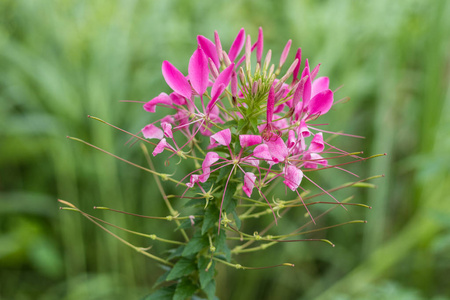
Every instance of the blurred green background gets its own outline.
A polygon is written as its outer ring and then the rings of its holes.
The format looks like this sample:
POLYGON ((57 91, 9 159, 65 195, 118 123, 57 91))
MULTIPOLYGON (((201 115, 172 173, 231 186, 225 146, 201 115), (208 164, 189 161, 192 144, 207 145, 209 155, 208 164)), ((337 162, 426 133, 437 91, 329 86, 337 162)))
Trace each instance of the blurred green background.
MULTIPOLYGON (((150 215, 168 215, 152 176, 81 144, 65 139, 67 135, 79 137, 132 161, 146 165, 140 148, 124 145, 129 137, 102 124, 86 118, 89 113, 135 133, 156 117, 145 112, 139 104, 118 102, 126 99, 147 101, 168 88, 161 75, 161 62, 167 59, 186 73, 189 58, 196 46, 196 34, 212 37, 217 29, 227 49, 241 26, 256 39, 258 26, 264 27, 265 50, 272 48, 276 61, 288 38, 293 40, 293 48, 302 47, 303 53, 313 64, 322 63, 320 74, 330 76, 333 90, 343 84, 336 98, 350 97, 351 101, 337 106, 326 116, 333 129, 365 136, 364 140, 336 138, 337 145, 350 151, 362 150, 368 155, 385 152, 389 155, 351 167, 362 176, 385 174, 374 190, 354 190, 357 201, 373 206, 372 210, 334 210, 330 223, 360 218, 369 220, 366 225, 351 225, 330 230, 325 235, 336 244, 335 248, 313 243, 286 243, 256 254, 236 256, 240 264, 252 266, 291 262, 297 267, 254 271, 242 271, 220 267, 218 281, 218 297, 226 299, 450 299, 450 2, 445 0, 423 1, 408 0, 398 1, 299 1, 289 0, 267 1, 186 1, 176 0, 158 1, 2 0, 0 9, 0 299, 137 299, 149 293, 153 283, 163 272, 155 262, 135 253, 75 213, 58 210, 57 198, 64 199, 95 215, 128 228, 170 237, 173 229, 152 221, 92 210, 94 204, 150 215)), ((134 244, 145 247, 152 245, 152 254, 166 250, 164 245, 127 236, 134 244)), ((341 173, 329 172, 324 175, 326 188, 342 182, 341 173)), ((170 184, 165 184, 166 192, 176 192, 170 184)), ((297 227, 305 220, 300 212, 297 227)))

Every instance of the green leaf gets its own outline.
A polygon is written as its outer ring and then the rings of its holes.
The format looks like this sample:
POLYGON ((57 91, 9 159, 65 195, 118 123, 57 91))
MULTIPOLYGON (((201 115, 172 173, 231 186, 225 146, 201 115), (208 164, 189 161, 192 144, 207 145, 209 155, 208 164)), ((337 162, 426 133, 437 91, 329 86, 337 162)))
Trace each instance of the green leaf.
MULTIPOLYGON (((232 165, 228 165, 226 166, 221 168, 217 179, 216 182, 217 183, 219 183, 223 178, 227 179, 231 171, 233 166, 232 165)), ((222 196, 221 194, 220 197, 222 196)))
POLYGON ((188 229, 192 227, 191 220, 189 219, 187 219, 180 223, 180 225, 173 231, 176 231, 182 229, 188 229))
POLYGON ((255 134, 259 133, 259 131, 257 127, 258 123, 258 121, 257 117, 253 117, 255 118, 251 118, 250 121, 251 127, 252 125, 253 133, 255 134))
POLYGON ((234 220, 236 224, 238 230, 239 228, 240 230, 241 225, 241 221, 238 215, 234 209, 233 214, 234 220))
POLYGON ((207 296, 209 300, 213 300, 220 299, 215 296, 216 289, 216 285, 215 280, 211 280, 205 288, 203 288, 203 290, 207 296))
POLYGON ((210 228, 214 227, 215 223, 218 222, 219 216, 219 210, 214 206, 216 205, 209 205, 206 210, 205 213, 201 231, 202 235, 206 233, 210 228))
POLYGON ((201 198, 202 199, 192 199, 185 203, 184 206, 187 207, 200 206, 204 206, 205 204, 205 199, 201 198))
POLYGON ((237 184, 233 182, 229 182, 228 187, 227 185, 227 190, 223 199, 223 211, 227 212, 225 213, 230 213, 234 212, 237 204, 237 199, 234 199, 233 197, 236 191, 237 185, 237 184))
POLYGON ((197 231, 194 236, 188 243, 185 247, 182 253, 183 256, 189 256, 189 255, 197 253, 202 249, 208 246, 209 242, 208 241, 207 236, 203 235, 198 231, 197 231))
POLYGON ((174 296, 175 290, 175 285, 173 285, 171 286, 162 288, 149 295, 148 295, 141 299, 143 300, 172 300, 174 296))
POLYGON ((180 246, 174 250, 173 249, 169 250, 172 252, 167 259, 168 260, 172 260, 174 258, 181 257, 185 247, 186 246, 182 245, 180 246))
POLYGON ((196 291, 198 288, 197 286, 193 284, 191 280, 187 278, 183 278, 182 280, 177 286, 173 300, 183 300, 187 299, 193 295, 196 291))
POLYGON ((248 121, 244 119, 240 119, 238 122, 237 128, 237 132, 240 133, 244 128, 245 127, 248 125, 248 121))
POLYGON ((154 282, 153 288, 154 288, 160 284, 166 281, 167 279, 168 274, 170 273, 171 269, 170 269, 167 271, 159 277, 155 283, 154 282))
POLYGON ((206 269, 207 268, 209 263, 210 263, 210 259, 206 257, 202 256, 198 259, 198 262, 199 278, 200 280, 201 288, 204 289, 213 278, 215 273, 215 261, 213 260, 211 265, 207 272, 206 269))
POLYGON ((227 261, 230 261, 231 259, 231 251, 226 243, 226 234, 225 230, 221 229, 220 232, 220 233, 217 239, 217 251, 223 253, 227 261))
POLYGON ((176 279, 189 274, 196 270, 196 266, 193 260, 182 257, 175 265, 168 275, 166 279, 168 281, 176 279))

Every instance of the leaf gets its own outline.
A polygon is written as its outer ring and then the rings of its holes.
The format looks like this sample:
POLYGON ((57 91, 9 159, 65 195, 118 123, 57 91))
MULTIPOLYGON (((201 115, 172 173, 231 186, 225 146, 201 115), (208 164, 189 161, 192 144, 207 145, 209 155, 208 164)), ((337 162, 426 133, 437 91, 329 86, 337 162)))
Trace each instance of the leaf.
POLYGON ((154 284, 153 287, 154 288, 160 284, 166 281, 168 279, 166 279, 171 270, 172 269, 170 269, 160 276, 154 284))
POLYGON ((233 214, 234 220, 236 224, 237 229, 240 229, 241 225, 241 221, 237 213, 235 212, 237 211, 233 211, 233 214))
MULTIPOLYGON (((205 204, 205 199, 201 198, 199 199, 192 199, 185 203, 184 205, 185 207, 200 206, 204 206, 205 204)), ((205 190, 207 190, 206 188, 205 190)))
POLYGON ((165 287, 156 291, 149 295, 148 295, 141 299, 143 300, 172 300, 174 296, 175 290, 175 285, 171 285, 173 286, 165 287))
POLYGON ((226 166, 221 168, 217 179, 216 182, 217 183, 219 183, 223 178, 227 179, 232 169, 232 165, 228 165, 226 166))
POLYGON ((213 280, 215 272, 215 261, 213 260, 211 265, 207 272, 206 269, 207 268, 209 263, 210 263, 210 259, 206 257, 202 256, 198 259, 198 263, 199 277, 202 290, 203 289, 207 286, 210 281, 213 280))
POLYGON ((202 235, 206 233, 210 228, 214 227, 215 223, 218 222, 219 216, 219 212, 215 206, 216 205, 209 205, 206 210, 205 213, 201 231, 202 235))
POLYGON ((208 246, 209 243, 207 237, 204 235, 200 235, 202 234, 198 231, 197 231, 194 236, 188 243, 185 247, 182 253, 183 256, 189 256, 189 255, 197 253, 202 249, 208 246))
POLYGON ((196 270, 196 266, 194 262, 190 259, 189 259, 182 257, 174 266, 173 268, 168 275, 166 279, 168 281, 176 279, 181 277, 187 275, 196 270))
POLYGON ((177 286, 173 300, 183 300, 187 299, 193 295, 196 291, 198 288, 197 286, 193 284, 191 280, 187 278, 183 278, 182 280, 177 286))
POLYGON ((187 219, 180 223, 180 225, 173 231, 176 231, 182 229, 188 229, 192 227, 191 220, 189 219, 187 219))
POLYGON ((231 259, 231 251, 226 243, 226 234, 225 230, 221 229, 218 237, 217 244, 217 251, 223 253, 227 261, 230 261, 231 259))
POLYGON ((237 199, 234 199, 233 197, 236 191, 237 185, 237 184, 233 182, 229 182, 228 185, 227 190, 223 199, 223 211, 227 212, 225 213, 230 213, 234 212, 237 204, 237 199))
POLYGON ((252 127, 253 131, 254 134, 258 134, 259 132, 257 125, 258 125, 258 120, 255 116, 254 118, 250 118, 250 123, 252 127))
POLYGON ((215 280, 211 280, 205 288, 203 288, 203 290, 207 296, 209 300, 216 300, 220 299, 215 296, 216 289, 216 285, 215 280))
POLYGON ((172 260, 174 258, 181 257, 182 255, 182 253, 185 247, 186 246, 182 245, 180 246, 174 250, 173 249, 169 250, 172 252, 167 259, 168 260, 172 260))

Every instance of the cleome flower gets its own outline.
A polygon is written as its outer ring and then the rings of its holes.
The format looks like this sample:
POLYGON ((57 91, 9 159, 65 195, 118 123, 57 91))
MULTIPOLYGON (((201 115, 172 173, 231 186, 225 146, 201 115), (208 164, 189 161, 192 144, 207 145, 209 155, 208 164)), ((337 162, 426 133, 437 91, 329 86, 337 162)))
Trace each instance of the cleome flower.
POLYGON ((303 171, 330 166, 328 153, 347 154, 333 146, 326 150, 323 134, 330 131, 323 131, 308 124, 330 111, 334 102, 334 92, 329 90, 329 77, 318 77, 320 64, 310 70, 308 58, 301 69, 302 54, 300 47, 296 52, 294 59, 283 76, 279 74, 288 58, 292 41, 288 41, 281 55, 277 66, 271 63, 272 51, 268 50, 263 61, 264 50, 263 32, 261 27, 256 41, 252 45, 251 37, 241 28, 227 53, 223 48, 218 33, 214 32, 214 42, 203 36, 197 36, 198 46, 189 59, 187 76, 168 61, 162 63, 162 74, 172 93, 162 93, 144 104, 144 110, 154 114, 157 106, 172 108, 174 113, 142 128, 142 133, 145 138, 160 140, 153 152, 154 157, 167 149, 181 156, 186 146, 195 154, 199 148, 199 156, 203 157, 201 167, 185 177, 187 188, 201 187, 209 180, 215 181, 221 169, 231 165, 231 170, 225 182, 222 198, 225 198, 229 181, 236 177, 242 183, 241 190, 247 197, 251 197, 255 187, 264 198, 264 187, 274 180, 281 179, 287 190, 297 193, 300 198, 301 183, 305 176, 303 171), (253 72, 252 68, 252 55, 256 56, 256 64, 253 72))

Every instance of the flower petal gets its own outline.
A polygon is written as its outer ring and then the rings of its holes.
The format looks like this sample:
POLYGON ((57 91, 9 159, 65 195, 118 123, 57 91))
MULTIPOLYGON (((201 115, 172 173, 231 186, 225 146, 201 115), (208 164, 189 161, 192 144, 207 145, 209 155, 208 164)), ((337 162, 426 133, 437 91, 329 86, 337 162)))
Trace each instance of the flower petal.
POLYGON ((266 119, 268 124, 272 122, 273 115, 274 111, 275 99, 275 95, 273 86, 271 86, 269 91, 267 103, 267 114, 266 119))
POLYGON ((210 144, 208 148, 212 148, 220 145, 227 146, 231 143, 231 133, 230 129, 226 129, 221 131, 220 131, 210 137, 210 144))
POLYGON ((317 133, 313 138, 309 147, 309 151, 311 152, 318 153, 322 152, 324 149, 324 144, 323 137, 322 133, 317 133))
POLYGON ((142 132, 144 137, 148 139, 162 139, 164 136, 163 131, 159 128, 153 125, 154 124, 150 124, 146 126, 141 130, 142 132))
POLYGON ((162 65, 162 70, 163 76, 167 84, 177 93, 189 99, 190 99, 192 94, 191 87, 188 81, 182 73, 168 61, 164 61, 162 65))
POLYGON ((328 164, 328 160, 323 158, 322 156, 316 153, 308 153, 304 155, 303 159, 305 162, 303 166, 304 168, 317 169, 318 167, 318 165, 327 166, 328 164))
POLYGON ((244 45, 245 39, 245 31, 243 27, 239 32, 236 38, 230 48, 228 55, 229 59, 233 62, 239 54, 242 49, 244 45))
POLYGON ((200 48, 193 52, 193 54, 190 59, 188 69, 190 82, 195 91, 200 95, 204 94, 207 88, 209 79, 209 75, 208 60, 203 50, 200 48))
POLYGON ((172 125, 169 123, 165 122, 161 122, 161 126, 164 132, 164 135, 169 138, 173 138, 173 134, 171 128, 172 130, 172 125))
POLYGON ((212 97, 210 101, 207 106, 206 111, 208 113, 212 112, 210 111, 216 106, 214 106, 216 103, 220 95, 223 93, 226 88, 227 87, 223 84, 220 84, 219 87, 214 90, 214 94, 212 94, 212 97))
POLYGON ((251 197, 252 191, 254 187, 255 183, 256 177, 253 173, 249 172, 246 172, 244 176, 244 181, 243 190, 248 197, 251 197))
POLYGON ((155 148, 153 152, 152 151, 153 156, 155 156, 160 153, 166 148, 173 149, 173 147, 168 144, 165 138, 162 138, 155 148))
POLYGON ((202 49, 207 57, 211 58, 217 68, 220 66, 219 59, 216 48, 216 45, 210 40, 203 36, 199 35, 197 38, 198 44, 202 49))
POLYGON ((278 136, 276 136, 276 139, 271 139, 265 143, 269 147, 269 151, 272 157, 272 160, 277 163, 281 161, 284 161, 285 159, 288 155, 288 149, 285 144, 283 140, 278 136))
POLYGON ((292 165, 289 165, 284 171, 284 176, 285 180, 282 182, 293 191, 295 191, 299 186, 302 180, 303 176, 303 172, 292 165))
POLYGON ((293 83, 297 82, 298 78, 298 74, 300 69, 301 61, 301 57, 302 51, 301 53, 301 48, 298 48, 298 49, 295 56, 294 60, 297 59, 298 59, 298 63, 294 69, 293 74, 293 83))
POLYGON ((210 169, 211 165, 215 163, 219 158, 219 156, 217 153, 213 152, 208 152, 202 164, 202 168, 203 174, 199 177, 199 181, 203 183, 209 178, 211 170, 210 169))
POLYGON ((329 78, 327 77, 318 77, 312 84, 312 88, 311 95, 314 96, 320 92, 324 91, 329 89, 329 78))
POLYGON ((167 105, 172 107, 172 101, 169 96, 165 93, 160 93, 158 96, 152 99, 143 105, 143 108, 147 111, 153 113, 155 112, 155 108, 158 104, 162 104, 167 105))
POLYGON ((328 112, 332 106, 333 104, 333 92, 330 90, 327 90, 320 92, 312 98, 308 106, 308 113, 311 115, 322 115, 328 112))
POLYGON ((269 162, 273 163, 272 160, 272 156, 270 155, 269 148, 266 144, 262 144, 257 146, 256 146, 253 152, 253 156, 264 160, 267 162, 269 162))
POLYGON ((256 55, 257 61, 261 66, 261 62, 263 51, 263 45, 264 47, 263 38, 263 32, 262 27, 259 27, 258 35, 258 39, 256 43, 256 55))
POLYGON ((220 73, 218 77, 215 81, 213 85, 211 90, 211 94, 212 96, 216 94, 221 84, 222 84, 226 87, 224 88, 228 87, 229 83, 230 83, 231 77, 234 67, 234 63, 233 63, 230 65, 220 73))
POLYGON ((262 137, 259 135, 240 135, 239 138, 241 147, 248 147, 262 143, 262 137))

